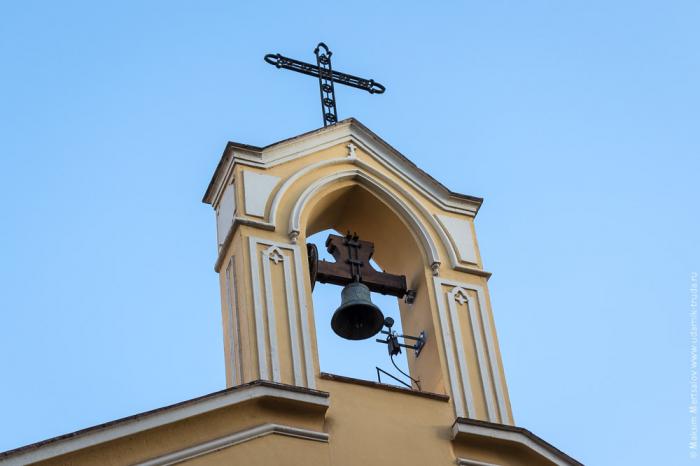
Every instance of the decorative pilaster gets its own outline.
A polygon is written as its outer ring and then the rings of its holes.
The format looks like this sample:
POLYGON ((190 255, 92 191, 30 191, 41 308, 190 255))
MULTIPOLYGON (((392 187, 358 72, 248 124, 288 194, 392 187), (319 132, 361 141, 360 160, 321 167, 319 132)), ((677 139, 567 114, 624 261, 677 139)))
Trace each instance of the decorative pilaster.
POLYGON ((486 304, 485 292, 481 286, 472 284, 456 282, 435 277, 434 281, 449 381, 457 417, 482 418, 479 411, 484 410, 487 419, 492 422, 511 424, 506 401, 504 384, 499 366, 494 335, 486 304), (479 377, 472 377, 475 371, 479 377))
POLYGON ((262 379, 314 388, 314 366, 311 345, 310 320, 303 280, 304 278, 300 248, 296 245, 285 244, 254 237, 249 237, 249 244, 253 301, 258 371, 262 379), (285 367, 286 359, 280 355, 291 355, 291 367, 285 367), (273 273, 275 267, 281 267, 282 274, 273 273), (284 380, 284 373, 291 373, 291 380, 284 380), (278 328, 277 324, 282 321, 287 324, 283 328, 278 328), (280 332, 287 334, 289 338, 280 338, 280 332))

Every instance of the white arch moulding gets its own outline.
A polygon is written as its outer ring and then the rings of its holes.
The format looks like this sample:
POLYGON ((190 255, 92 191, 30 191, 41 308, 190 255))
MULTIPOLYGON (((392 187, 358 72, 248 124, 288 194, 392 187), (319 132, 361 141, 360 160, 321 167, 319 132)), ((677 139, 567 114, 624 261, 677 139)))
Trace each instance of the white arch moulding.
POLYGON ((275 194, 271 203, 270 210, 268 214, 268 222, 275 224, 280 201, 285 193, 294 182, 309 173, 318 169, 345 163, 355 163, 357 160, 352 151, 349 151, 349 156, 318 162, 310 165, 300 170, 285 180, 275 194))
MULTIPOLYGON (((348 179, 357 181, 361 185, 367 188, 374 194, 398 211, 409 224, 417 233, 420 241, 424 249, 431 267, 435 272, 440 263, 439 253, 435 244, 425 227, 407 205, 399 198, 389 191, 367 174, 358 168, 354 168, 326 176, 317 180, 306 188, 294 205, 289 219, 288 234, 293 241, 301 232, 301 216, 307 203, 318 191, 331 184, 348 179)), ((432 219, 429 215, 424 218, 432 219)))
MULTIPOLYGON (((313 171, 321 168, 343 164, 352 164, 370 174, 398 191, 406 198, 410 200, 414 197, 409 193, 397 182, 365 162, 357 158, 353 141, 349 142, 347 156, 319 162, 310 165, 299 171, 284 181, 274 195, 268 213, 268 223, 277 224, 278 211, 281 200, 288 189, 298 180, 313 171)), ((428 210, 418 202, 412 201, 413 207, 420 212, 437 233, 444 246, 452 268, 467 272, 481 272, 477 269, 461 265, 453 245, 445 229, 428 210)), ((438 259, 433 261, 431 265, 434 274, 437 275, 439 267, 442 262, 438 259)), ((290 233, 290 238, 294 243, 299 232, 298 228, 290 233)))

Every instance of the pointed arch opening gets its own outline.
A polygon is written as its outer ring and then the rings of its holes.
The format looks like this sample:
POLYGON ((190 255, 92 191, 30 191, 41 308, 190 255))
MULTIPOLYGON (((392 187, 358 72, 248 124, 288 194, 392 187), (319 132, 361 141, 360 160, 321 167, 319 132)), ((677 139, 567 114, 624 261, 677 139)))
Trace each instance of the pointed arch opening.
MULTIPOLYGON (((355 341, 342 339, 331 330, 331 319, 335 310, 340 304, 340 286, 317 282, 312 294, 313 307, 316 311, 315 318, 315 330, 320 368, 322 372, 342 375, 365 380, 376 380, 376 366, 394 373, 384 347, 375 342, 374 338, 355 341)), ((394 330, 402 333, 400 309, 396 298, 372 292, 371 297, 373 303, 381 309, 385 317, 392 317, 395 321, 394 330)), ((317 245, 320 260, 334 261, 333 257, 326 251, 324 244, 329 234, 340 235, 346 234, 329 228, 318 232, 306 238, 306 242, 317 245)), ((393 358, 403 372, 409 371, 405 352, 393 358)), ((388 377, 384 377, 381 382, 393 385, 401 385, 388 377)), ((370 264, 377 270, 383 270, 373 259, 370 264)), ((402 376, 405 382, 410 384, 409 380, 402 376)))
MULTIPOLYGON (((354 176, 336 176, 332 179, 306 190, 314 195, 302 196, 295 209, 298 215, 298 239, 302 244, 308 241, 315 242, 321 252, 328 233, 333 232, 343 235, 348 232, 355 233, 362 239, 374 243, 374 260, 380 270, 406 277, 408 288, 416 291, 416 300, 410 304, 391 296, 382 296, 372 292, 372 300, 383 309, 384 315, 393 317, 406 335, 419 335, 423 330, 429 337, 426 345, 418 358, 412 350, 404 349, 402 356, 397 362, 403 371, 406 367, 401 364, 405 358, 408 372, 414 379, 418 379, 422 390, 440 393, 445 393, 433 321, 429 305, 428 281, 432 276, 431 269, 436 255, 432 241, 414 213, 397 198, 368 177, 355 173, 354 176)), ((376 366, 402 377, 392 366, 386 346, 376 343, 373 336, 367 343, 347 342, 332 333, 329 324, 332 314, 339 305, 341 287, 330 285, 324 287, 320 286, 313 294, 313 310, 316 326, 321 371, 326 370, 329 360, 335 360, 350 373, 339 374, 376 381, 376 366)), ((383 377, 382 382, 386 382, 389 378, 383 377)))

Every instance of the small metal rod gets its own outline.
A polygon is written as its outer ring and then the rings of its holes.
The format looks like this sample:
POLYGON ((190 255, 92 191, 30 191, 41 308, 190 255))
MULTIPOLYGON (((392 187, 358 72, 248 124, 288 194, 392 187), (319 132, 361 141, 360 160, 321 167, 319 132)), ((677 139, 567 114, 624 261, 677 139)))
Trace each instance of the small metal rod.
POLYGON ((399 379, 386 371, 376 366, 375 367, 377 371, 378 378, 381 384, 381 382, 379 373, 381 372, 410 389, 412 389, 412 386, 399 379))
MULTIPOLYGON (((390 357, 391 361, 394 366, 401 374, 405 376, 413 382, 415 383, 419 391, 421 391, 420 382, 418 379, 413 378, 408 374, 404 372, 399 368, 394 360, 394 358, 392 354, 390 357)), ((409 384, 409 388, 413 388, 410 386, 409 384)))
POLYGON ((422 339, 421 337, 417 337, 406 335, 397 335, 397 336, 405 339, 409 339, 413 340, 418 341, 422 339))
MULTIPOLYGON (((398 334, 396 336, 401 338, 414 340, 415 341, 420 341, 424 338, 420 337, 416 337, 408 335, 398 334)), ((381 330, 380 333, 387 335, 392 335, 392 333, 390 332, 385 330, 381 330)))

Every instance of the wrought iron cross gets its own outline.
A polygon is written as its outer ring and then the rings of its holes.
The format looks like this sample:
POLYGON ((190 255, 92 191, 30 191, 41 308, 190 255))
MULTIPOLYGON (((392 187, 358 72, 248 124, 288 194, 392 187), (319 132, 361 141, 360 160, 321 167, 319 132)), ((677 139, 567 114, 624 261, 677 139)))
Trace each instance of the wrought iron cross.
POLYGON ((324 126, 333 125, 338 121, 335 95, 334 90, 334 83, 342 84, 364 90, 372 94, 382 94, 386 88, 372 79, 365 79, 352 75, 332 70, 331 59, 332 53, 322 41, 314 50, 316 57, 316 65, 283 56, 279 54, 267 54, 264 58, 266 62, 279 68, 283 68, 318 78, 319 82, 321 103, 324 126))

